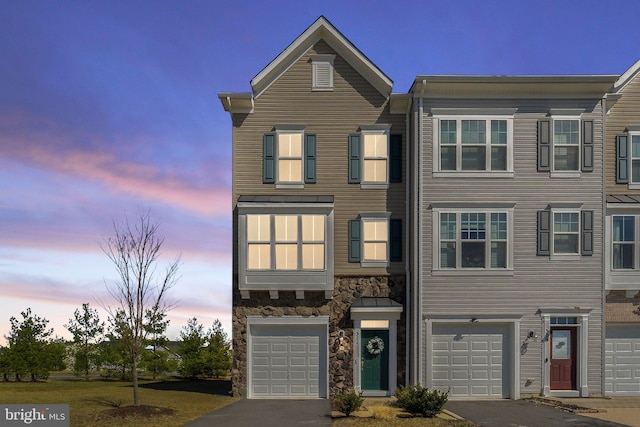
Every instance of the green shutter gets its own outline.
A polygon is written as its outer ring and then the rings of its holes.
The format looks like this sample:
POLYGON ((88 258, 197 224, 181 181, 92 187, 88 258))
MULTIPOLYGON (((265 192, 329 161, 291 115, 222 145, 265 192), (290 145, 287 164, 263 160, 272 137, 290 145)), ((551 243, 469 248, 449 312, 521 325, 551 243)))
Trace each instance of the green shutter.
POLYGON ((402 261, 402 219, 390 219, 390 261, 394 262, 398 262, 402 261))
POLYGON ((629 183, 628 171, 629 173, 628 154, 628 135, 616 135, 616 183, 629 183))
POLYGON ((551 212, 547 210, 541 210, 537 212, 537 235, 538 233, 537 242, 537 255, 543 256, 550 255, 551 233, 551 212))
POLYGON ((349 155, 348 164, 348 183, 360 183, 360 134, 353 134, 349 136, 348 145, 348 157, 349 155))
POLYGON ((275 134, 265 134, 263 137, 263 183, 275 183, 275 134))
POLYGON ((390 183, 402 183, 402 135, 396 134, 394 135, 390 135, 390 183))
POLYGON ((582 144, 582 172, 592 172, 594 169, 594 155, 593 132, 593 121, 583 121, 582 144))
POLYGON ((361 231, 361 222, 358 218, 353 220, 349 220, 348 225, 348 262, 360 262, 361 258, 360 251, 361 253, 361 237, 360 239, 361 231))
POLYGON ((305 134, 304 151, 304 155, 305 161, 304 165, 305 183, 316 183, 316 134, 305 134))
POLYGON ((580 213, 582 214, 582 219, 581 223, 582 229, 582 247, 581 252, 583 256, 589 256, 593 255, 593 216, 594 212, 591 210, 584 210, 580 213))
POLYGON ((551 151, 551 121, 548 119, 538 120, 537 133, 537 149, 538 155, 537 170, 542 172, 546 171, 550 171, 551 151))

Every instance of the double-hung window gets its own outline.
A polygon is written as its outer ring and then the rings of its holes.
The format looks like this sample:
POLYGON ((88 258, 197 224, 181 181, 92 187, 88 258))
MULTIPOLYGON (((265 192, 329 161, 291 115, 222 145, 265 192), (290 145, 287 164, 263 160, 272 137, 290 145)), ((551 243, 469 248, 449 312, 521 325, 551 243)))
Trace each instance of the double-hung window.
POLYGON ((376 212, 372 213, 362 213, 358 219, 349 220, 348 227, 348 262, 360 262, 362 267, 387 267, 389 262, 397 262, 402 261, 402 221, 398 218, 390 218, 389 213, 376 212))
POLYGON ((276 187, 289 188, 302 188, 305 183, 316 183, 316 134, 304 133, 304 125, 276 125, 276 132, 265 134, 263 138, 263 183, 275 183, 276 187))
POLYGON ((616 135, 616 182, 627 184, 630 189, 640 189, 640 125, 627 127, 627 134, 616 135))
POLYGON ((635 260, 637 251, 636 224, 636 219, 640 217, 633 215, 612 215, 611 237, 612 247, 612 270, 632 270, 636 268, 636 264, 635 260))
POLYGON ((360 184, 362 188, 387 188, 389 183, 397 183, 402 182, 402 134, 389 134, 390 126, 382 124, 380 125, 361 125, 361 132, 349 135, 348 144, 348 182, 352 184, 360 184))
POLYGON ((553 169, 556 171, 578 171, 580 168, 580 134, 579 129, 580 119, 555 119, 553 122, 553 152, 554 150, 553 169))
POLYGON ((580 232, 580 212, 564 212, 553 212, 553 242, 554 254, 579 254, 580 232))
POLYGON ((570 178, 579 177, 581 172, 592 172, 594 167, 594 156, 593 121, 587 120, 582 120, 580 114, 573 110, 569 110, 569 114, 565 115, 566 111, 557 113, 548 119, 539 120, 537 128, 538 148, 538 160, 537 167, 538 171, 549 172, 552 177, 566 177, 570 178))
POLYGON ((467 210, 463 209, 449 209, 444 207, 434 209, 434 234, 437 238, 434 250, 434 270, 462 270, 466 269, 483 270, 506 270, 511 269, 512 222, 513 208, 467 210))
POLYGON ((434 120, 434 172, 483 173, 493 173, 504 174, 508 172, 513 172, 513 116, 498 116, 458 117, 436 116, 434 120))
POLYGON ((557 206, 552 206, 547 209, 538 211, 537 226, 538 241, 537 254, 555 256, 559 259, 593 255, 594 212, 590 210, 581 210, 576 207, 560 204, 557 206))

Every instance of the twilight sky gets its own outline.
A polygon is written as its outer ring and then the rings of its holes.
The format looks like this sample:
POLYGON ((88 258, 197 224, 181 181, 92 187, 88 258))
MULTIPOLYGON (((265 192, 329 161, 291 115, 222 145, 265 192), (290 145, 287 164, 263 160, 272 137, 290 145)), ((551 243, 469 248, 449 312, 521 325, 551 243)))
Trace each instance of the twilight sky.
POLYGON ((322 14, 395 82, 394 92, 406 92, 417 74, 621 74, 640 57, 640 3, 635 0, 445 1, 219 1, 98 1, 0 0, 0 336, 9 333, 9 319, 29 307, 39 316, 48 318, 57 335, 70 337, 63 326, 84 301, 99 309, 98 299, 110 303, 104 284, 116 279, 115 271, 98 244, 112 233, 112 222, 134 217, 138 211, 148 209, 160 223, 165 236, 164 254, 170 259, 182 253, 181 280, 170 295, 179 304, 170 314, 169 338, 176 338, 189 317, 195 317, 207 327, 218 317, 230 333, 231 286, 231 122, 216 96, 218 92, 250 92, 250 80, 322 14))

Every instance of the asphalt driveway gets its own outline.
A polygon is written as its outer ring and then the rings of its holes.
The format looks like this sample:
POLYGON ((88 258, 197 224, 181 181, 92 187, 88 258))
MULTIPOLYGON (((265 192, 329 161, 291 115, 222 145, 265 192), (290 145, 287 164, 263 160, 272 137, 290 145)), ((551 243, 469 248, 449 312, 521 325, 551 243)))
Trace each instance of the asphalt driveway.
POLYGON ((330 399, 298 400, 282 399, 278 400, 243 399, 183 425, 183 427, 208 427, 212 426, 239 427, 271 427, 296 426, 331 427, 331 414, 330 399))
POLYGON ((592 418, 564 411, 557 408, 523 400, 493 400, 491 401, 450 401, 445 405, 446 409, 482 427, 564 427, 568 426, 593 427, 620 427, 624 425, 592 418))

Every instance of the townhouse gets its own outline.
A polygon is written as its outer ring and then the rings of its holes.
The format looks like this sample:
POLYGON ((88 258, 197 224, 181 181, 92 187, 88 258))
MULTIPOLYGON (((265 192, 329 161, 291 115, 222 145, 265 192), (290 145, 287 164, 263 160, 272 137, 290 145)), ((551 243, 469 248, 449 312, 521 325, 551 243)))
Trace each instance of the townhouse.
POLYGON ((634 136, 640 146, 640 81, 636 81, 639 63, 622 76, 470 76, 418 75, 407 93, 392 93, 393 82, 324 17, 319 18, 251 80, 251 93, 218 93, 221 104, 231 114, 233 134, 233 394, 249 398, 328 398, 344 390, 357 389, 370 396, 390 396, 397 385, 416 384, 449 389, 452 398, 518 398, 526 394, 585 396, 605 393, 640 394, 640 338, 636 310, 640 273, 640 183, 635 166, 634 136))
POLYGON ((233 324, 232 340, 234 356, 232 375, 234 394, 254 398, 328 397, 344 389, 361 389, 370 395, 390 395, 398 383, 404 383, 404 319, 406 238, 405 165, 406 127, 405 112, 392 111, 390 99, 393 82, 322 16, 251 80, 252 94, 220 93, 219 98, 233 121, 233 207, 234 211, 233 324))
POLYGON ((604 94, 617 78, 613 76, 418 76, 413 85, 416 146, 418 240, 415 261, 421 309, 417 321, 421 327, 418 381, 430 387, 447 387, 454 398, 519 398, 521 394, 584 396, 601 390, 603 292, 601 271, 603 167, 602 163, 604 94))
POLYGON ((606 337, 605 394, 620 396, 640 395, 640 318, 638 293, 640 289, 640 253, 638 245, 640 241, 640 130, 640 61, 638 61, 619 78, 607 96, 606 135, 606 184, 605 257, 604 261, 606 300, 606 337))

